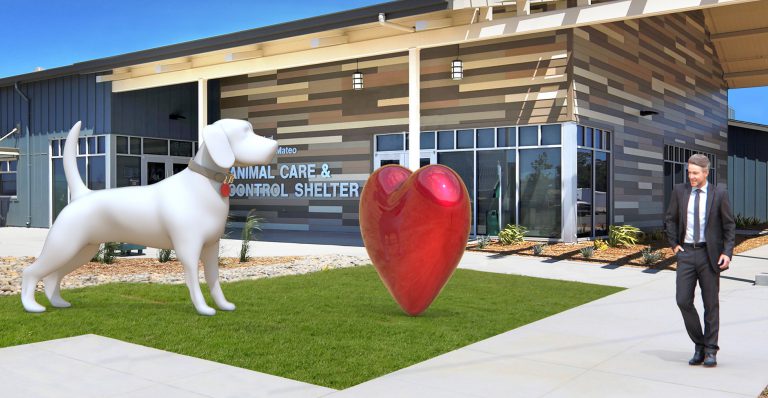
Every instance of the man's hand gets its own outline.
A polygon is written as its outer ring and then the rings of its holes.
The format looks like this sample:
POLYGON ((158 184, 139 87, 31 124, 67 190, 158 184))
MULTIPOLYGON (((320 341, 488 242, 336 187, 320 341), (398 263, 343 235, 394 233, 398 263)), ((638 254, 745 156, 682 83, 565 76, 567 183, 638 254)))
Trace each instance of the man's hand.
POLYGON ((725 270, 729 268, 729 265, 731 260, 727 255, 723 254, 721 254, 719 258, 718 265, 721 270, 725 270))
POLYGON ((673 248, 673 251, 676 256, 677 255, 679 251, 685 251, 682 247, 681 245, 678 245, 673 248))

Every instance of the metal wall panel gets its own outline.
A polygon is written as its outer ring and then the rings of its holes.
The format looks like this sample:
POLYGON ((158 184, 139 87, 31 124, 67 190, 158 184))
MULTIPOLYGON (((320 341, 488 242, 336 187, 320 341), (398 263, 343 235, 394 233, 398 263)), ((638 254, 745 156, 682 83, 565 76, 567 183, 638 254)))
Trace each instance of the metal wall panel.
POLYGON ((104 134, 110 133, 109 109, 111 102, 111 83, 96 83, 96 74, 84 74, 28 83, 20 83, 19 87, 29 99, 31 110, 29 125, 27 119, 28 106, 12 86, 0 88, 0 131, 8 132, 19 123, 22 131, 6 139, 0 145, 19 148, 21 155, 19 161, 17 175, 17 197, 8 202, 7 226, 25 226, 29 219, 32 227, 49 227, 49 147, 51 139, 64 137, 75 122, 83 121, 81 135, 104 134), (27 130, 31 131, 30 141, 31 151, 28 151, 26 134, 27 130), (27 165, 28 153, 31 153, 31 173, 27 165), (28 202, 31 198, 31 218, 29 218, 28 202), (31 184, 31 197, 28 189, 31 184))
POLYGON ((729 174, 734 179, 728 186, 734 214, 739 214, 746 217, 754 217, 764 221, 768 219, 768 194, 767 190, 768 182, 768 132, 744 127, 730 125, 728 132, 728 142, 729 154, 728 158, 729 174))

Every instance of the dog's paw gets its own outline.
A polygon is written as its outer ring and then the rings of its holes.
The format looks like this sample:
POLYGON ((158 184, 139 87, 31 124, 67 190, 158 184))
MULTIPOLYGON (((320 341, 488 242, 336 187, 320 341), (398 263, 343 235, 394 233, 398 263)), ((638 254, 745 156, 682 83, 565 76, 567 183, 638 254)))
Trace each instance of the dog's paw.
POLYGON ((51 305, 57 308, 67 308, 71 307, 71 303, 70 303, 65 300, 61 298, 52 298, 54 299, 50 299, 51 305))
POLYGON ((204 307, 200 307, 196 308, 198 314, 206 316, 212 316, 216 314, 216 310, 210 307, 206 306, 204 307))
POLYGON ((46 308, 43 306, 35 302, 24 302, 23 305, 25 311, 32 313, 38 313, 45 312, 46 308))
POLYGON ((235 310, 236 307, 235 304, 234 304, 230 302, 226 301, 222 303, 217 303, 217 305, 220 310, 227 311, 231 311, 235 310))

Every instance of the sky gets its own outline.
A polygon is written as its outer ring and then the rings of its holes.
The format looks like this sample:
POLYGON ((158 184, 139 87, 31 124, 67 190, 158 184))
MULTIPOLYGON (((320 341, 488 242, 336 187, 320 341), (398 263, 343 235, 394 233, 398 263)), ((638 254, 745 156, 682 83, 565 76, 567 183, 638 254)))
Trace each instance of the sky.
MULTIPOLYGON (((0 78, 32 72, 37 66, 47 69, 80 62, 204 38, 377 4, 386 0, 277 0, 265 1, 229 0, 221 2, 208 0, 138 0, 127 2, 104 0, 77 0, 72 2, 44 0, 0 0, 0 7, 5 22, 0 28, 0 52, 5 58, 0 61, 0 78)), ((768 125, 768 87, 729 90, 729 104, 736 110, 736 119, 768 125)))

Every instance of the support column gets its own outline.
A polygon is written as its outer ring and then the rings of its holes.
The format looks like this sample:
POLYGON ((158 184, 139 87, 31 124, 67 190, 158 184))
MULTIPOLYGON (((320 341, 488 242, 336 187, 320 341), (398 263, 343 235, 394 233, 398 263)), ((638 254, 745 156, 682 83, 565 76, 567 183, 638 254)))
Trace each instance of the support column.
POLYGON ((208 80, 204 78, 200 78, 198 81, 198 142, 201 143, 203 142, 203 130, 208 124, 208 80))
POLYGON ((562 216, 562 236, 563 242, 568 243, 576 242, 577 238, 577 186, 578 182, 577 177, 577 124, 573 122, 567 122, 562 125, 562 131, 561 176, 562 180, 561 184, 562 194, 561 202, 562 216))
POLYGON ((409 169, 413 171, 419 169, 420 151, 420 133, 421 129, 420 122, 420 48, 409 48, 409 144, 408 159, 409 169))

